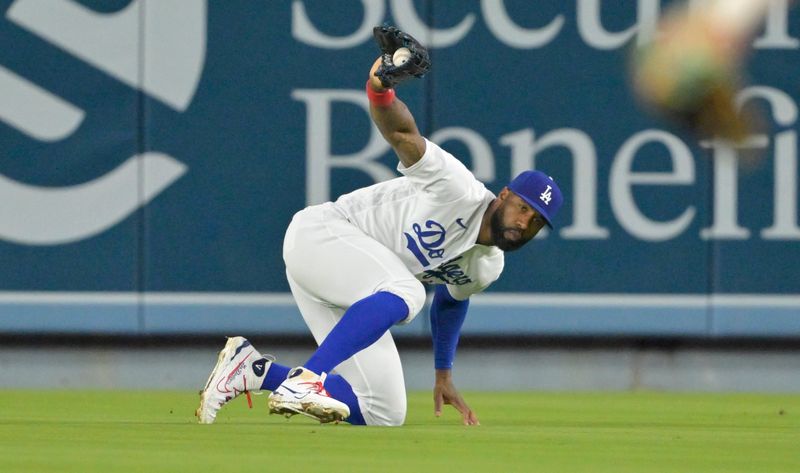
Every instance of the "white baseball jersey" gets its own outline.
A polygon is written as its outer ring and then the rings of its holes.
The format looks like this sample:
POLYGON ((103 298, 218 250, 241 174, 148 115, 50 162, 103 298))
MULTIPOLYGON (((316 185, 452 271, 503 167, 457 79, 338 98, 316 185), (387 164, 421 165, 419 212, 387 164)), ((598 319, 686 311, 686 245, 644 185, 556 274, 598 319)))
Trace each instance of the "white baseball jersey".
POLYGON ((335 208, 359 229, 391 250, 421 282, 436 284, 446 283, 453 298, 462 300, 484 289, 499 277, 504 265, 504 253, 496 247, 476 244, 484 212, 495 196, 457 159, 434 143, 426 140, 426 151, 418 162, 407 168, 400 163, 397 170, 404 176, 367 187, 342 196, 334 204, 335 208))

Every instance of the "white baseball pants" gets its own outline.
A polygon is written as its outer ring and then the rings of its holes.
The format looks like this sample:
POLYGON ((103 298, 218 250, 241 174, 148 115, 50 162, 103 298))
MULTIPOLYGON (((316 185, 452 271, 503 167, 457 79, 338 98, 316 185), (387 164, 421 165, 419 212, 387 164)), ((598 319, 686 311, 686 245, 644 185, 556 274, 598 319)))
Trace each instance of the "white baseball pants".
MULTIPOLYGON (((402 298, 410 309, 406 322, 412 320, 423 306, 425 299, 424 287, 393 252, 358 229, 336 210, 331 202, 304 209, 296 214, 286 232, 283 253, 289 285, 302 316, 318 344, 324 340, 351 304, 378 291, 390 292, 402 298)), ((401 361, 391 334, 387 331, 380 339, 338 366, 335 370, 349 382, 359 400, 359 405, 367 425, 402 425, 406 412, 406 395, 401 361)))

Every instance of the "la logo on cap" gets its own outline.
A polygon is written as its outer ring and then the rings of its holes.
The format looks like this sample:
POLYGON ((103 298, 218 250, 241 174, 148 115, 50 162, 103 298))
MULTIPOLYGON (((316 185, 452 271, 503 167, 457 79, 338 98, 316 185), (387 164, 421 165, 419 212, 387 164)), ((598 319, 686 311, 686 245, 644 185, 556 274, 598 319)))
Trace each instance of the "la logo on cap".
POLYGON ((507 188, 514 193, 539 212, 546 222, 548 226, 552 228, 552 219, 559 211, 563 202, 562 194, 557 183, 550 176, 540 171, 528 170, 522 172, 517 176, 508 184, 507 188))
POLYGON ((551 189, 553 188, 549 185, 548 184, 545 190, 545 191, 540 194, 540 200, 541 200, 547 205, 549 205, 552 198, 551 189))

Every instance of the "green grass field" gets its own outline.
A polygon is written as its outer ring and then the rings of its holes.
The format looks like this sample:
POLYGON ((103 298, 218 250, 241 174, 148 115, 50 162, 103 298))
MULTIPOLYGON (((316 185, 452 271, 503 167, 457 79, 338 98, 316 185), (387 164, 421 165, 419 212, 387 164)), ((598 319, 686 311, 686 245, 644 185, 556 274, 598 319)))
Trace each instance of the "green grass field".
POLYGON ((296 417, 291 420, 267 415, 266 396, 255 397, 255 408, 249 411, 242 397, 223 409, 216 424, 208 426, 194 424, 195 392, 0 391, 0 472, 127 472, 254 471, 267 472, 348 471, 417 472, 441 471, 540 472, 800 472, 800 395, 750 395, 623 393, 465 393, 483 423, 477 427, 463 427, 452 408, 440 419, 433 418, 430 393, 411 393, 407 425, 399 428, 367 428, 344 425, 319 425, 308 419, 296 417))

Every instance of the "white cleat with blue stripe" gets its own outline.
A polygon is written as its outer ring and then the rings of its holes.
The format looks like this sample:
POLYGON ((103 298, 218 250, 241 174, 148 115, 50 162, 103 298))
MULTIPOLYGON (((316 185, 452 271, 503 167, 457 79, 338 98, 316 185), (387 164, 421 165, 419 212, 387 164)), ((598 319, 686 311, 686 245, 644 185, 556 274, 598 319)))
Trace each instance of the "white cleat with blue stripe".
POLYGON ((247 396, 248 404, 252 409, 252 400, 249 392, 258 392, 269 368, 274 359, 271 355, 263 356, 254 348, 248 340, 242 337, 231 337, 219 354, 217 362, 209 377, 204 389, 200 393, 200 404, 195 413, 199 423, 210 424, 215 421, 218 411, 228 402, 243 393, 247 396))
POLYGON ((291 371, 285 381, 274 391, 270 394, 268 403, 271 413, 281 414, 290 417, 295 414, 305 415, 322 423, 337 422, 347 419, 350 415, 349 406, 331 397, 324 387, 326 373, 319 375, 302 367, 298 367, 291 371))

